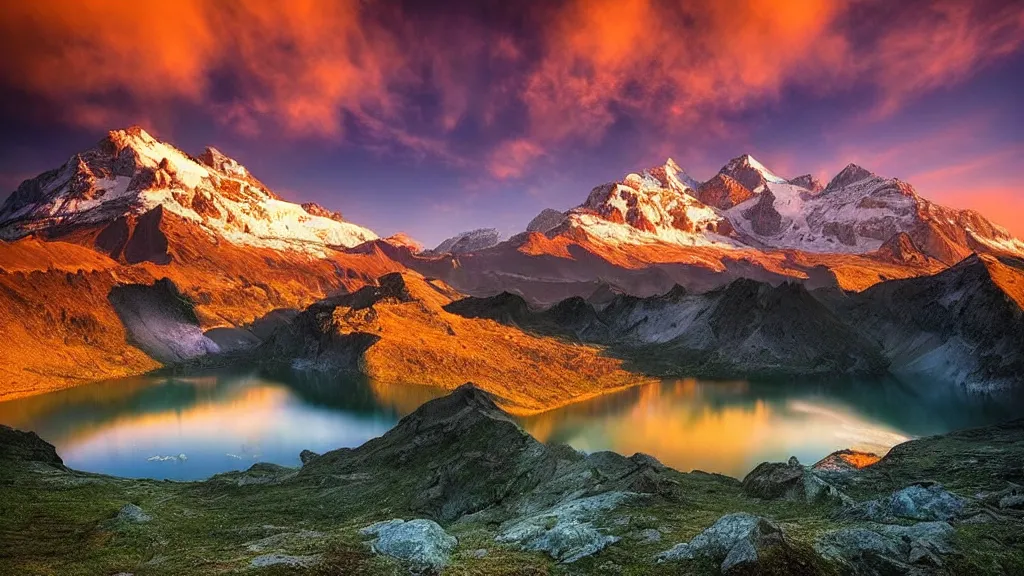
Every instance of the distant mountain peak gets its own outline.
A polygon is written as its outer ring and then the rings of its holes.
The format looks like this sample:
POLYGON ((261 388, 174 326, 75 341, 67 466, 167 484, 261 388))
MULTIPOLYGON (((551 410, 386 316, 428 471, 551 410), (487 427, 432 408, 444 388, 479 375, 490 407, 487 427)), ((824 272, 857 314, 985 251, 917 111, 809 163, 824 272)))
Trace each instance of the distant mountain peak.
POLYGON ((814 193, 818 193, 824 190, 825 186, 819 179, 808 173, 808 174, 801 175, 794 178, 790 179, 789 183, 806 189, 814 193))
POLYGON ((751 191, 758 192, 767 184, 772 183, 778 184, 787 183, 785 179, 779 176, 753 157, 751 154, 747 153, 730 160, 719 172, 733 178, 751 191))
POLYGON ((824 190, 826 193, 872 177, 876 177, 875 174, 854 163, 850 163, 831 180, 824 190))
POLYGON ((495 228, 481 228, 463 232, 456 235, 443 241, 430 252, 436 255, 449 254, 459 254, 489 248, 498 244, 501 239, 500 233, 495 228))
POLYGON ((138 125, 122 129, 112 130, 92 148, 74 155, 62 166, 22 183, 0 209, 0 238, 15 239, 36 232, 47 234, 65 234, 78 229, 105 225, 124 217, 135 216, 161 208, 164 214, 178 217, 232 243, 311 252, 322 256, 330 246, 350 247, 377 238, 370 230, 334 218, 335 214, 319 207, 308 210, 296 204, 282 201, 238 162, 211 147, 195 158, 156 138, 138 125))
POLYGON ((663 165, 654 167, 645 171, 646 174, 650 174, 660 182, 663 187, 669 188, 681 192, 694 191, 699 187, 700 182, 693 178, 670 157, 669 157, 663 165))
POLYGON ((704 203, 722 210, 726 210, 751 198, 755 195, 747 188, 727 174, 719 173, 709 180, 700 185, 697 191, 697 198, 704 203))

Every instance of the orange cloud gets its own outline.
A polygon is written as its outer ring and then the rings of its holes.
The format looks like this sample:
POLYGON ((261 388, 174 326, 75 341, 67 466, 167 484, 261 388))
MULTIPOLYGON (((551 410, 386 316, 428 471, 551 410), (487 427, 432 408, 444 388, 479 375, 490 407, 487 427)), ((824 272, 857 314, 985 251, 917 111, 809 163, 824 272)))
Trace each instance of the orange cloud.
POLYGON ((110 123, 151 119, 178 100, 206 105, 246 132, 255 132, 259 120, 270 116, 290 133, 335 136, 341 133, 345 112, 384 119, 396 115, 392 84, 406 79, 406 61, 395 49, 396 43, 382 27, 367 25, 356 0, 229 3, 180 0, 171 5, 146 2, 44 0, 7 5, 0 20, 0 37, 6 55, 0 73, 22 90, 53 100, 66 110, 67 120, 89 126, 111 127, 110 123), (216 74, 229 75, 241 88, 228 103, 219 103, 211 85, 216 74))
POLYGON ((917 94, 967 78, 975 68, 1020 48, 1024 37, 1024 7, 1019 2, 996 6, 942 0, 911 7, 877 0, 574 0, 517 11, 515 27, 483 21, 475 11, 403 11, 401 3, 315 0, 232 2, 181 0, 168 4, 111 0, 39 0, 7 3, 0 15, 0 82, 51 102, 65 121, 96 128, 136 122, 155 124, 165 132, 175 124, 175 104, 198 105, 241 133, 256 134, 270 126, 290 135, 349 139, 348 126, 356 125, 371 147, 395 147, 465 165, 452 136, 465 124, 480 130, 487 143, 474 160, 497 178, 513 178, 525 174, 536 161, 567 145, 597 145, 620 120, 636 123, 645 134, 641 145, 653 149, 743 128, 726 122, 730 115, 774 100, 791 85, 817 93, 865 85, 880 97, 879 113, 889 113, 917 94))
POLYGON ((747 1, 729 0, 668 5, 653 0, 580 0, 568 4, 546 31, 544 55, 526 79, 522 95, 529 117, 529 136, 537 146, 546 147, 569 138, 592 143, 600 141, 623 113, 641 119, 657 131, 674 134, 702 131, 703 126, 713 126, 721 114, 741 109, 752 101, 774 98, 783 86, 792 82, 811 84, 817 74, 847 59, 848 48, 844 39, 830 33, 832 23, 842 11, 844 3, 824 0, 779 3, 766 0, 747 1))
POLYGON ((525 139, 517 139, 503 142, 491 153, 488 163, 488 170, 495 177, 499 179, 507 179, 522 176, 530 164, 544 153, 538 145, 525 139))

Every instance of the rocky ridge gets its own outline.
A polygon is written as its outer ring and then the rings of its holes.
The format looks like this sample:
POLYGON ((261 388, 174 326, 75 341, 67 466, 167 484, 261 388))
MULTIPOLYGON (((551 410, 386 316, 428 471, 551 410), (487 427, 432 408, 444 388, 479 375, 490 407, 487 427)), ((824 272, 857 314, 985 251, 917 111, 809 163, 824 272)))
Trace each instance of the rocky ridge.
MULTIPOLYGON (((974 256, 945 271, 932 276, 884 282, 858 294, 825 290, 813 292, 793 282, 777 286, 742 279, 709 293, 693 294, 679 286, 662 295, 644 298, 622 295, 613 296, 598 307, 576 296, 546 308, 531 307, 521 296, 505 293, 489 298, 467 298, 448 305, 446 310, 469 317, 487 318, 540 333, 567 336, 581 341, 601 343, 645 372, 670 376, 692 375, 730 377, 891 372, 905 377, 926 378, 976 391, 1007 392, 1021 389, 1024 352, 1024 265, 1014 260, 1001 261, 990 256, 974 256)), ((906 238, 891 254, 914 258, 913 243, 906 238)))

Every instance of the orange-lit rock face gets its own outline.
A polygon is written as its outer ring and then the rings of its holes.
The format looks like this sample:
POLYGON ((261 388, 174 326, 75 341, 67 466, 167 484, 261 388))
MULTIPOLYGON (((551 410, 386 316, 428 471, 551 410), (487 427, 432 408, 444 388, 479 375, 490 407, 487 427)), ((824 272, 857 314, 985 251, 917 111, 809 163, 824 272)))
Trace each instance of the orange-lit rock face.
POLYGON ((697 191, 697 198, 705 204, 721 209, 728 209, 753 197, 753 193, 747 188, 730 176, 722 174, 718 174, 702 184, 697 191))
POLYGON ((872 465, 878 462, 882 458, 876 454, 856 451, 850 451, 850 453, 840 455, 841 459, 854 468, 861 469, 872 465))
POLYGON ((81 229, 61 241, 42 241, 30 238, 0 245, 0 326, 10 339, 0 350, 0 398, 11 398, 101 379, 127 376, 155 369, 160 365, 128 342, 121 322, 107 299, 111 289, 120 284, 151 284, 161 278, 169 278, 194 304, 201 328, 243 327, 276 309, 300 309, 332 293, 355 289, 388 272, 404 268, 377 250, 362 255, 338 252, 327 258, 315 258, 305 254, 237 246, 198 232, 186 222, 164 214, 157 231, 166 241, 166 265, 144 260, 135 263, 119 262, 93 249, 100 229, 81 229))
POLYGON ((501 399, 502 407, 513 413, 526 415, 613 390, 654 380, 630 373, 622 367, 622 361, 604 356, 600 347, 576 345, 554 338, 538 336, 489 320, 464 318, 446 311, 441 307, 462 296, 441 282, 427 280, 415 273, 404 273, 403 277, 411 299, 407 302, 384 300, 361 310, 338 305, 331 314, 331 330, 338 335, 361 333, 374 335, 378 339, 361 355, 359 370, 378 385, 399 384, 422 384, 450 390, 470 381, 501 399))

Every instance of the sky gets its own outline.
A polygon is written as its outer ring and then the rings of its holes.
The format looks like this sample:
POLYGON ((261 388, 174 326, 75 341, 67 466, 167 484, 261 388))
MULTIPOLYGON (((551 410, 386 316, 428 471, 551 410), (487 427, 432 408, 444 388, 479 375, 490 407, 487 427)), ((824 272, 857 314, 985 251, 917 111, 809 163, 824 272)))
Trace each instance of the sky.
POLYGON ((460 230, 493 226, 506 235, 517 233, 543 208, 567 209, 583 202, 592 187, 673 159, 700 181, 711 177, 731 158, 748 152, 784 177, 810 173, 826 181, 850 162, 911 183, 924 197, 949 206, 975 209, 1024 238, 1024 96, 1024 2, 1009 0, 944 1, 836 0, 562 0, 542 1, 310 0, 130 2, 119 0, 0 0, 0 200, 23 182, 95 144, 109 130, 136 124, 193 155, 210 144, 240 161, 286 200, 315 201, 385 236, 402 230, 430 247, 460 230))

